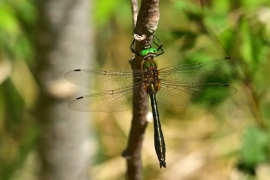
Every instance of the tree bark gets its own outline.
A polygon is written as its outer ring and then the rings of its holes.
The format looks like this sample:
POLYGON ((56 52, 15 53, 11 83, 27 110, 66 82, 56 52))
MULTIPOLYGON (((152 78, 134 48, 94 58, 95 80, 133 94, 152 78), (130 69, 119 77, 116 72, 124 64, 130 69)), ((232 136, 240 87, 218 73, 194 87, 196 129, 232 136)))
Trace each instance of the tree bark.
MULTIPOLYGON (((140 93, 134 93, 133 100, 133 116, 132 123, 129 135, 128 145, 123 155, 127 160, 127 180, 142 180, 142 173, 141 152, 143 140, 147 124, 146 116, 148 112, 148 97, 144 91, 143 86, 140 90, 140 93)), ((134 31, 134 35, 146 36, 142 41, 135 40, 135 51, 140 52, 145 46, 151 46, 153 38, 154 33, 157 28, 159 17, 159 10, 158 8, 159 4, 159 0, 142 0, 140 9, 137 20, 133 18, 136 15, 137 3, 135 0, 131 0, 132 5, 133 21, 134 25, 136 23, 134 31)), ((141 69, 141 64, 142 60, 140 56, 135 56, 130 62, 133 69, 141 69)))
POLYGON ((91 49, 90 42, 90 26, 89 22, 90 0, 80 0, 76 1, 70 0, 39 0, 38 5, 40 16, 38 29, 37 58, 36 74, 40 87, 40 98, 37 106, 38 118, 40 121, 41 137, 39 143, 39 149, 41 160, 41 168, 40 179, 45 180, 81 180, 88 179, 88 173, 90 153, 93 148, 91 148, 89 126, 86 114, 72 111, 68 109, 68 104, 71 99, 83 95, 75 87, 65 80, 64 76, 67 71, 77 68, 86 68, 90 58, 91 49))

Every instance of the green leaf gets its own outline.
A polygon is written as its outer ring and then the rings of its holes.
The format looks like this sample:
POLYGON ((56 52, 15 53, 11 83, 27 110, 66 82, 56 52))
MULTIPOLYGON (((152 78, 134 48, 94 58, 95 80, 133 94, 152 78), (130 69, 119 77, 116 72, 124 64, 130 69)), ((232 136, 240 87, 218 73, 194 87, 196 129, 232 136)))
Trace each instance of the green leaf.
POLYGON ((253 127, 248 128, 246 132, 245 132, 243 144, 241 151, 241 157, 242 163, 249 167, 254 167, 261 163, 266 162, 268 157, 267 147, 268 147, 269 138, 268 134, 261 129, 257 127, 251 126, 253 127))
POLYGON ((16 7, 15 7, 17 11, 18 15, 18 17, 19 17, 24 21, 29 24, 34 24, 36 20, 37 16, 38 13, 36 8, 33 3, 29 0, 21 0, 16 3, 16 7))
POLYGON ((98 0, 100 1, 96 1, 95 8, 95 18, 97 25, 101 26, 107 23, 110 19, 109 17, 115 12, 120 2, 122 1, 118 0, 109 1, 107 0, 98 0))
POLYGON ((223 48, 224 46, 225 52, 227 52, 229 54, 233 54, 231 53, 238 49, 236 42, 236 38, 237 34, 233 29, 228 29, 224 31, 219 35, 219 40, 222 46, 223 48))
POLYGON ((233 4, 233 2, 231 1, 224 0, 220 0, 218 1, 212 1, 211 4, 213 11, 217 13, 223 13, 221 14, 226 13, 229 11, 231 4, 233 4))
POLYGON ((267 43, 263 40, 262 35, 261 29, 263 28, 261 24, 257 23, 256 26, 260 28, 255 28, 249 24, 250 23, 242 19, 241 24, 241 28, 240 33, 243 44, 241 48, 242 53, 245 60, 252 64, 251 68, 252 67, 257 68, 256 66, 261 65, 260 63, 265 62, 269 48, 267 43))
POLYGON ((198 36, 199 35, 195 33, 190 31, 184 30, 178 31, 180 30, 174 30, 176 31, 172 31, 171 33, 175 39, 181 38, 183 41, 183 47, 182 45, 181 50, 185 50, 192 49, 194 46, 196 42, 198 36))
POLYGON ((15 13, 12 8, 11 6, 7 5, 0 5, 0 32, 2 33, 6 33, 11 36, 13 36, 19 33, 20 29, 18 25, 20 23, 17 20, 15 13))
POLYGON ((262 112, 264 119, 270 121, 270 110, 269 112, 270 106, 270 102, 268 101, 267 103, 262 106, 262 112))
POLYGON ((15 42, 14 52, 15 56, 20 59, 24 59, 28 60, 28 59, 33 57, 33 52, 31 48, 32 48, 29 40, 26 36, 19 36, 17 39, 16 44, 15 42))

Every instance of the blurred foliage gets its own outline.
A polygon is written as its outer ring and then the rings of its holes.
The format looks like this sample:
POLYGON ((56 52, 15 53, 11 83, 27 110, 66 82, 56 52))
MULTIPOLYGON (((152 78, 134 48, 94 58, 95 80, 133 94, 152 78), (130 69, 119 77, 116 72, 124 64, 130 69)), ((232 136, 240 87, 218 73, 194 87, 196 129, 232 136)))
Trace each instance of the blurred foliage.
MULTIPOLYGON (((165 54, 157 58, 160 67, 172 66, 194 62, 201 62, 227 56, 233 56, 240 60, 239 74, 234 74, 230 77, 226 77, 222 80, 237 87, 238 93, 229 100, 207 105, 196 105, 185 107, 174 107, 160 106, 160 113, 168 152, 167 157, 168 169, 159 170, 153 144, 153 128, 151 123, 146 133, 143 150, 144 179, 151 179, 197 179, 262 179, 270 176, 270 172, 264 169, 270 167, 269 147, 270 97, 269 91, 270 49, 270 4, 269 0, 224 1, 204 1, 203 7, 198 1, 171 0, 173 1, 160 1, 160 17, 159 26, 156 33, 164 45, 165 54)), ((26 167, 39 164, 38 158, 32 158, 36 150, 38 134, 38 123, 31 112, 38 92, 38 88, 31 72, 36 51, 34 45, 37 40, 34 31, 38 14, 33 0, 1 0, 0 5, 0 162, 0 177, 7 179, 36 179, 34 172, 26 167)), ((129 48, 132 38, 132 29, 131 10, 129 1, 119 0, 110 1, 100 0, 95 2, 93 9, 93 16, 95 28, 96 52, 97 64, 91 66, 97 69, 129 69, 128 59, 131 55, 129 48)), ((126 144, 131 116, 131 112, 110 114, 96 113, 94 121, 100 146, 96 159, 96 165, 90 170, 94 179, 124 179, 124 160, 119 157, 126 144)))
POLYGON ((255 167, 260 164, 263 163, 267 163, 269 157, 268 156, 269 136, 266 132, 261 129, 257 127, 251 126, 246 131, 244 135, 244 139, 243 146, 241 150, 242 162, 239 163, 239 169, 246 171, 251 174, 255 175, 255 167))
POLYGON ((36 22, 37 14, 34 4, 29 0, 15 1, 17 0, 2 0, 0 3, 0 105, 0 159, 1 163, 0 168, 0 175, 1 179, 11 179, 17 171, 21 169, 29 154, 36 147, 38 128, 36 121, 29 112, 29 108, 33 105, 37 91, 32 75, 28 69, 26 62, 30 68, 31 67, 35 52, 33 45, 35 43, 33 37, 33 28, 36 22))
POLYGON ((17 60, 21 59, 28 60, 33 60, 34 50, 32 44, 34 43, 30 33, 32 33, 33 27, 36 21, 37 15, 36 9, 33 4, 31 0, 23 0, 19 1, 13 0, 2 0, 0 7, 0 46, 2 50, 3 56, 7 56, 11 60, 17 60))

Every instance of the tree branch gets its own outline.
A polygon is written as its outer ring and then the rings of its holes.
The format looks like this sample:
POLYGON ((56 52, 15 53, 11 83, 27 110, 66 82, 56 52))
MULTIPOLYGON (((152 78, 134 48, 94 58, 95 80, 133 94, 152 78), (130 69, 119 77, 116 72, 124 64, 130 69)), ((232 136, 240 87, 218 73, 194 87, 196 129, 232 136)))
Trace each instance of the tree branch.
MULTIPOLYGON (((129 137, 127 148, 123 155, 127 160, 127 180, 138 180, 142 179, 141 151, 145 130, 148 124, 146 118, 148 111, 148 97, 144 90, 141 86, 140 93, 134 93, 133 100, 133 117, 129 137)), ((154 33, 157 28, 159 17, 159 10, 158 8, 159 4, 159 0, 142 0, 140 10, 137 18, 136 11, 137 1, 135 0, 131 0, 132 5, 133 21, 135 27, 134 31, 135 43, 135 51, 140 52, 144 47, 151 46, 153 38, 154 33), (137 38, 136 39, 137 35, 143 37, 142 39, 137 38), (138 20, 136 24, 136 19, 138 20)), ((133 69, 141 69, 142 58, 136 55, 134 59, 131 63, 133 69)))
POLYGON ((135 27, 137 22, 138 10, 138 1, 136 0, 131 0, 132 15, 133 19, 133 30, 135 27))
MULTIPOLYGON (((135 51, 140 52, 143 48, 147 46, 151 46, 153 38, 154 32, 156 31, 160 14, 159 15, 159 10, 158 8, 159 4, 159 0, 142 0, 140 10, 137 18, 137 22, 134 31, 134 37, 136 40, 135 44, 136 42, 135 51), (136 34, 138 36, 143 36, 143 38, 141 39, 136 38, 136 34)), ((134 69, 141 69, 141 65, 142 59, 138 57, 136 57, 133 66, 134 69)))

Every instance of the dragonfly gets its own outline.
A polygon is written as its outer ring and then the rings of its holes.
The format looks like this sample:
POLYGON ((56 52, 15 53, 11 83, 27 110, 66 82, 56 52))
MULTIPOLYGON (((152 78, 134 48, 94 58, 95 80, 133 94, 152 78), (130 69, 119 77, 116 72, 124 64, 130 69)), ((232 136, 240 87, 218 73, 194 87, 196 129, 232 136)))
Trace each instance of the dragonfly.
POLYGON ((159 43, 153 42, 158 47, 146 46, 140 52, 136 52, 134 47, 135 41, 134 39, 129 49, 143 60, 140 70, 118 71, 120 70, 101 70, 77 69, 70 71, 65 74, 65 78, 72 83, 81 86, 93 89, 101 89, 104 91, 79 97, 69 103, 69 108, 76 111, 89 112, 116 112, 130 110, 132 106, 132 95, 142 89, 150 98, 154 124, 154 145, 160 167, 166 168, 166 162, 165 157, 166 151, 166 147, 158 110, 157 102, 169 105, 180 106, 190 105, 197 102, 197 98, 202 102, 208 102, 219 101, 223 99, 237 94, 237 89, 231 85, 219 83, 211 83, 211 80, 234 72, 239 62, 237 59, 229 57, 198 63, 189 64, 178 66, 167 67, 159 69, 154 58, 164 53, 161 41, 155 36, 159 43))

